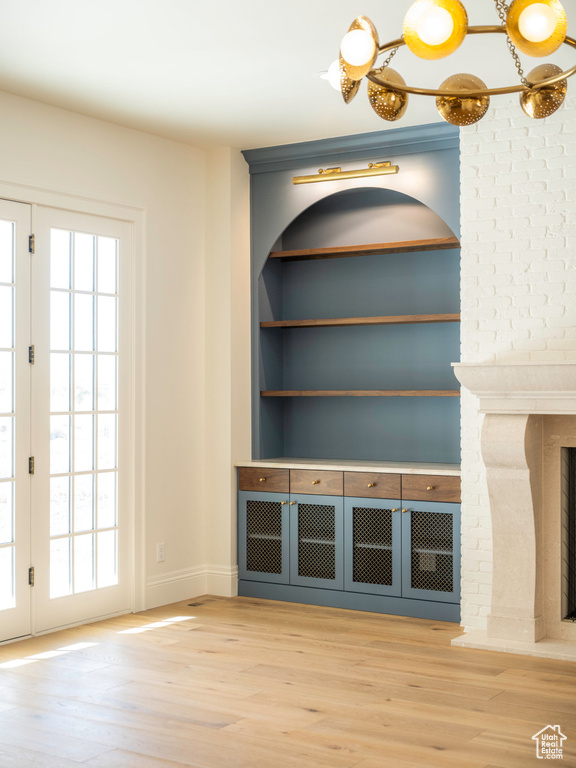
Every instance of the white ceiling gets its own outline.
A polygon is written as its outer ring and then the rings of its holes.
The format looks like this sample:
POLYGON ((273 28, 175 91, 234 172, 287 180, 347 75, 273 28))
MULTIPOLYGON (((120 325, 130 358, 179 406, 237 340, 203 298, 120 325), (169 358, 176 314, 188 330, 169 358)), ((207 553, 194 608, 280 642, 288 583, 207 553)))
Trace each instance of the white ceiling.
MULTIPOLYGON (((4 0, 0 4, 0 89, 68 109, 198 146, 226 144, 244 149, 439 121, 433 98, 412 97, 406 116, 398 123, 387 123, 374 114, 367 102, 364 84, 355 101, 346 107, 339 94, 317 75, 337 57, 339 41, 356 15, 367 14, 379 30, 381 42, 397 38, 411 0, 216 0, 4 0)), ((409 84, 438 87, 444 78, 459 71, 475 72, 490 86, 511 85, 518 80, 501 36, 480 36, 466 42, 454 56, 437 62, 422 62, 403 47, 393 63, 409 84)), ((498 24, 493 0, 465 0, 471 24, 498 24)), ((576 52, 565 47, 550 59, 566 68, 575 64, 576 52)), ((569 34, 576 37, 576 0, 562 0, 569 17, 569 34)), ((527 72, 543 60, 523 58, 527 72)))

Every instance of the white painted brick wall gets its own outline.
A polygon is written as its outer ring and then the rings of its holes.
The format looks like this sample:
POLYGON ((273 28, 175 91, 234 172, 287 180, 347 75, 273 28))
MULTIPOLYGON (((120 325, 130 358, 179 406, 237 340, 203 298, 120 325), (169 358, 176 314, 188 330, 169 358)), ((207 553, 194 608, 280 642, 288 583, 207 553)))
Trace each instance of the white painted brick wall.
MULTIPOLYGON (((462 290, 462 341, 461 358, 463 362, 495 361, 502 362, 576 360, 576 98, 572 97, 552 116, 544 120, 531 120, 523 114, 517 99, 493 99, 489 112, 481 122, 461 130, 462 290)), ((488 495, 480 448, 481 417, 477 399, 463 389, 462 396, 462 623, 467 628, 485 628, 490 606, 492 566, 492 544, 488 495)))

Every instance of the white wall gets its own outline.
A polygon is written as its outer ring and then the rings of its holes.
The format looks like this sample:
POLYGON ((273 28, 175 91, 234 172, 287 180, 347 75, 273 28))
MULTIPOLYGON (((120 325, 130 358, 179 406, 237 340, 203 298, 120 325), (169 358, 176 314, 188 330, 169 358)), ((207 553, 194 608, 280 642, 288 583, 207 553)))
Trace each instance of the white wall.
MULTIPOLYGON (((461 130, 462 292, 462 362, 499 361, 576 360, 576 99, 571 97, 559 112, 544 120, 531 120, 522 113, 517 99, 493 101, 488 114, 479 123, 461 130)), ((491 597, 492 539, 485 474, 480 454, 480 432, 482 420, 476 398, 462 391, 462 623, 468 628, 485 628, 491 597)))
POLYGON ((206 550, 206 593, 230 596, 237 593, 236 515, 236 497, 237 491, 235 463, 251 457, 250 332, 250 223, 248 166, 239 151, 225 148, 208 152, 207 185, 206 325, 206 442, 205 461, 207 529, 206 550))
POLYGON ((205 154, 194 148, 0 92, 0 181, 145 208, 144 254, 139 253, 136 268, 140 276, 145 272, 146 286, 144 322, 136 330, 140 337, 145 334, 145 392, 144 415, 146 472, 144 480, 145 525, 146 605, 156 604, 191 595, 197 579, 190 578, 205 561, 204 498, 204 350, 205 154), (166 543, 166 562, 156 564, 156 542, 166 543))

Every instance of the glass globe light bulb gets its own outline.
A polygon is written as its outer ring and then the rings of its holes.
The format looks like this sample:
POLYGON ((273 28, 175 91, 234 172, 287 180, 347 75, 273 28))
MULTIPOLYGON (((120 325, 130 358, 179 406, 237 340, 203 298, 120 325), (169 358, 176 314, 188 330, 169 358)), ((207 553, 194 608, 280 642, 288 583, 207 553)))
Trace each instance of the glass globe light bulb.
POLYGON ((451 14, 445 8, 439 7, 432 7, 425 10, 421 13, 416 26, 416 32, 419 38, 426 44, 432 46, 437 46, 446 42, 452 34, 454 29, 454 22, 451 14))
POLYGON ((338 58, 331 63, 329 67, 325 78, 329 83, 331 87, 338 91, 341 91, 341 86, 340 63, 338 58))
POLYGON ((557 21, 556 16, 553 9, 543 3, 535 3, 528 6, 521 14, 518 20, 518 28, 523 37, 530 42, 539 43, 543 42, 552 36, 555 30, 557 21))
POLYGON ((374 56, 376 46, 373 37, 366 31, 360 29, 356 29, 347 33, 344 37, 341 44, 341 55, 345 62, 352 66, 362 66, 371 62, 374 56))

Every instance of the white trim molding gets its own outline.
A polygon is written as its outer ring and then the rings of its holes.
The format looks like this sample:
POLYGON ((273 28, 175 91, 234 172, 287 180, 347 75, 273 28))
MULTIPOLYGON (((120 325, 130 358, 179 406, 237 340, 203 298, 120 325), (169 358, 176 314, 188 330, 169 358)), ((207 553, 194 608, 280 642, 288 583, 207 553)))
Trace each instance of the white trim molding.
POLYGON ((232 597, 237 595, 238 571, 237 566, 222 566, 205 564, 194 568, 170 572, 148 579, 146 586, 146 610, 176 602, 209 594, 217 596, 232 597))
POLYGON ((228 597, 235 597, 238 593, 238 566, 230 566, 206 565, 207 589, 207 594, 228 597))

